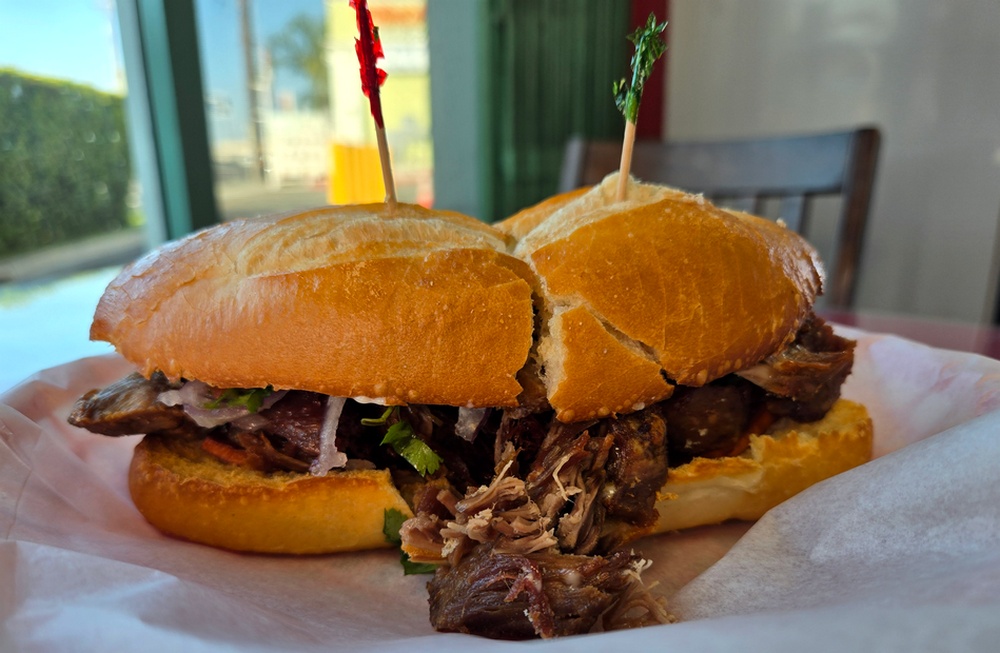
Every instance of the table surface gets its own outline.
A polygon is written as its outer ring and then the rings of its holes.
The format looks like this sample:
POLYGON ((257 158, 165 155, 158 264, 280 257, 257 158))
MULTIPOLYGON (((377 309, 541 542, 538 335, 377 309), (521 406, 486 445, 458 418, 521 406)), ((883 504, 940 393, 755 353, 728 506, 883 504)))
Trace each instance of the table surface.
MULTIPOLYGON (((54 282, 26 287, 0 287, 0 394, 37 371, 84 357, 113 352, 109 344, 88 341, 89 328, 95 306, 104 289, 118 271, 115 267, 81 274, 54 282)), ((1000 329, 990 325, 983 325, 925 317, 897 315, 865 311, 820 311, 821 315, 832 323, 856 327, 870 332, 895 334, 936 347, 977 353, 1000 359, 1000 329)))

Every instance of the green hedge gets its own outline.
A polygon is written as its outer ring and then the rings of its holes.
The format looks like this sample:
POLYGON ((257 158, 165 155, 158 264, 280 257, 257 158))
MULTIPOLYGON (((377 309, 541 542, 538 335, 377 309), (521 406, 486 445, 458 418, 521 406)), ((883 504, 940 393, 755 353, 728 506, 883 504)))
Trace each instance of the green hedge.
POLYGON ((124 115, 124 98, 72 83, 29 76, 9 69, 0 69, 0 258, 74 240, 86 236, 119 230, 127 226, 126 197, 131 173, 124 115))

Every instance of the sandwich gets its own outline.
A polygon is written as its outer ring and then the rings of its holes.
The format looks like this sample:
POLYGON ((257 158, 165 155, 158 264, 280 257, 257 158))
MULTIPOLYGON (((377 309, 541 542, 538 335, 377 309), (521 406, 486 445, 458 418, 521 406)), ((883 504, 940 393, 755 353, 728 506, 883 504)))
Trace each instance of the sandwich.
POLYGON ((506 238, 488 226, 467 216, 406 205, 377 204, 328 208, 221 224, 159 248, 124 269, 99 299, 90 338, 110 342, 138 371, 111 386, 88 393, 78 401, 69 419, 72 424, 110 436, 146 434, 135 450, 129 472, 129 490, 138 509, 149 522, 170 535, 232 550, 277 553, 325 553, 387 546, 383 530, 385 509, 412 515, 403 493, 429 476, 447 474, 461 487, 485 477, 493 465, 474 442, 453 436, 460 418, 469 423, 474 407, 513 407, 521 390, 516 377, 531 349, 533 303, 528 266, 509 254, 506 238))
POLYGON ((164 246, 122 271, 98 304, 90 336, 111 342, 138 372, 80 399, 69 421, 105 435, 141 434, 129 472, 129 488, 138 509, 151 524, 171 535, 228 549, 274 553, 322 553, 386 546, 386 515, 407 519, 397 534, 408 560, 437 567, 429 586, 431 621, 437 629, 516 639, 669 621, 669 613, 640 583, 644 560, 627 547, 641 536, 734 519, 752 519, 808 486, 870 459, 872 424, 863 406, 839 397, 853 361, 853 342, 839 336, 812 311, 824 274, 813 247, 778 223, 717 208, 700 196, 632 181, 626 202, 614 200, 614 174, 599 185, 548 200, 492 227, 462 215, 400 204, 335 207, 221 225, 164 246))

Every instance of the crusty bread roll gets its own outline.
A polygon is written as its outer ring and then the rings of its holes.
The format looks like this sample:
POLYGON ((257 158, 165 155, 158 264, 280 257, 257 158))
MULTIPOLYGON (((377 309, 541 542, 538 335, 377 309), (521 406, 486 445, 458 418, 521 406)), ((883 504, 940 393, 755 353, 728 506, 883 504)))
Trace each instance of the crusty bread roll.
POLYGON ((410 517, 412 513, 386 470, 360 470, 336 472, 323 477, 287 472, 266 474, 222 462, 203 451, 198 440, 148 435, 136 446, 129 473, 130 493, 141 514, 154 526, 168 534, 201 543, 232 550, 269 553, 304 554, 371 549, 388 546, 383 530, 384 510, 395 509, 410 517))
POLYGON ((560 208, 546 218, 533 207, 500 225, 500 231, 521 234, 514 253, 529 263, 539 278, 544 303, 542 335, 538 347, 549 399, 562 421, 574 421, 638 409, 668 395, 669 387, 653 378, 660 374, 681 385, 700 385, 758 361, 788 344, 809 312, 822 285, 822 269, 815 251, 800 235, 766 219, 720 210, 703 198, 665 187, 631 182, 626 202, 614 201, 617 172, 585 194, 560 196, 549 202, 560 208), (594 393, 593 383, 606 375, 617 375, 614 394, 594 393), (618 346, 591 346, 595 336, 618 346))
POLYGON ((493 225, 496 229, 515 241, 518 241, 539 224, 571 202, 575 201, 591 189, 588 187, 583 187, 574 190, 558 194, 525 208, 506 219, 493 225))
POLYGON ((627 202, 613 202, 616 174, 588 192, 560 195, 493 229, 471 218, 404 205, 347 206, 228 224, 193 235, 139 261, 111 284, 98 306, 90 337, 111 342, 146 375, 158 369, 171 378, 195 378, 217 387, 299 388, 337 396, 374 398, 387 404, 424 403, 482 407, 515 405, 521 388, 516 379, 533 345, 533 288, 542 295, 541 330, 537 351, 549 400, 561 421, 575 421, 635 410, 670 395, 669 382, 697 386, 757 361, 788 343, 809 311, 822 283, 816 252, 797 234, 764 219, 719 210, 701 198, 663 187, 632 183, 627 202), (506 236, 521 235, 511 256, 506 236))
POLYGON ((657 508, 660 515, 653 532, 663 532, 719 523, 730 519, 755 520, 775 506, 816 483, 863 464, 872 458, 873 424, 864 405, 841 398, 821 421, 803 424, 781 419, 764 435, 750 435, 750 447, 742 455, 719 458, 697 458, 689 463, 669 470, 666 483, 658 494, 657 508))
POLYGON ((111 283, 97 307, 90 338, 110 342, 146 375, 159 369, 170 378, 198 379, 213 386, 295 388, 337 396, 374 398, 386 404, 419 403, 480 406, 512 406, 521 389, 515 378, 527 359, 533 332, 531 273, 523 262, 508 254, 505 238, 481 222, 465 216, 408 205, 377 204, 323 209, 223 224, 168 245, 133 264, 111 283))

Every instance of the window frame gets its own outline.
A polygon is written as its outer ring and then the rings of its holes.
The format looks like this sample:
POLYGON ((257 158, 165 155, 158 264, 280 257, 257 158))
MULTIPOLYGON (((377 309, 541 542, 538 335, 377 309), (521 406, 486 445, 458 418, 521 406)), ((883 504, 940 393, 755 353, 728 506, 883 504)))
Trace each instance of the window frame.
POLYGON ((128 88, 126 103, 131 148, 137 177, 143 190, 143 202, 150 245, 172 240, 219 222, 209 145, 194 4, 194 0, 116 0, 128 88))

